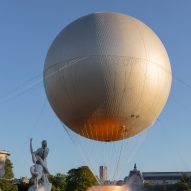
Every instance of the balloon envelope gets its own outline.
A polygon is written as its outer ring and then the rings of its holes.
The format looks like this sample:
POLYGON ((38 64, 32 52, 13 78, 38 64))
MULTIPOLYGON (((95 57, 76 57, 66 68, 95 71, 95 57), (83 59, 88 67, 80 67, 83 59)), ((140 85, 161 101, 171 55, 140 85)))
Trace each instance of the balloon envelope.
POLYGON ((58 117, 64 124, 75 132, 87 138, 102 141, 116 141, 130 137, 140 132, 151 125, 157 118, 162 110, 167 100, 171 85, 171 68, 168 56, 164 47, 160 40, 152 30, 140 21, 132 17, 123 14, 113 13, 95 13, 80 18, 70 24, 61 31, 53 42, 49 49, 45 62, 44 73, 44 84, 47 96, 51 106, 58 117))

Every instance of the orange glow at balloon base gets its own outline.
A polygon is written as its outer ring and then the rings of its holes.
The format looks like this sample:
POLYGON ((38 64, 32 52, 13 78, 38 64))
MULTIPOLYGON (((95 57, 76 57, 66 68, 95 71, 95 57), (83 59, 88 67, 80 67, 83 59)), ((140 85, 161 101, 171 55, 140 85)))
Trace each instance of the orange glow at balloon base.
POLYGON ((102 186, 94 186, 88 189, 87 191, 128 191, 127 187, 123 186, 109 185, 106 185, 102 186))

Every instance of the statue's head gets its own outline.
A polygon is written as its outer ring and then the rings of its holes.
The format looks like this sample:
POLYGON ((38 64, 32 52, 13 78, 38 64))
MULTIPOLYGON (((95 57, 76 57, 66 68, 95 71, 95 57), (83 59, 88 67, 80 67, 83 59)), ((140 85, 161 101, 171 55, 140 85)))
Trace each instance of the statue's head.
POLYGON ((47 142, 48 141, 44 140, 42 142, 42 148, 46 148, 47 146, 47 142))

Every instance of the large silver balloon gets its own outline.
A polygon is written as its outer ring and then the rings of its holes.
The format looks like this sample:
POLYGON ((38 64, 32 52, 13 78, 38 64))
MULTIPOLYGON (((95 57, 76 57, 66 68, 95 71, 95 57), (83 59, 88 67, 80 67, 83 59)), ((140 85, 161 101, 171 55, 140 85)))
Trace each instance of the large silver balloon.
POLYGON ((53 42, 49 50, 45 61, 44 74, 44 83, 48 99, 54 111, 60 120, 67 126, 77 133, 88 138, 103 141, 114 141, 130 137, 138 133, 149 126, 156 120, 163 108, 167 100, 169 93, 172 79, 170 62, 166 51, 161 41, 151 29, 137 19, 123 14, 113 13, 95 13, 80 18, 70 24, 61 31, 53 42))

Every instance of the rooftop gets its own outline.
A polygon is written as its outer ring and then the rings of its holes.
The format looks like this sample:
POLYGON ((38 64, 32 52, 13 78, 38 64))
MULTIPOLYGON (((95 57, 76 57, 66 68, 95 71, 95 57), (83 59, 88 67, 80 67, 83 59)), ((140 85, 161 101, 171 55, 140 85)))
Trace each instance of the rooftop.
POLYGON ((9 156, 10 154, 8 151, 4 150, 0 150, 0 154, 5 154, 9 156))

